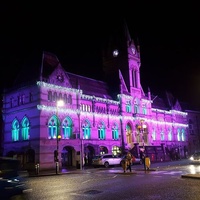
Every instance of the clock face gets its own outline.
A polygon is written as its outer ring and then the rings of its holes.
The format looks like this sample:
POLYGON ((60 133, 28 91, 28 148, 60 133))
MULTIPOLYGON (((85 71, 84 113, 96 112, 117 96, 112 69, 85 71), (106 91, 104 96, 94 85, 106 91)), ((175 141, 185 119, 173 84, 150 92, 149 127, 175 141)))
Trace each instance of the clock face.
POLYGON ((63 82, 64 80, 64 78, 62 74, 61 75, 57 75, 57 79, 59 82, 63 82))
POLYGON ((113 52, 113 57, 117 57, 119 53, 119 52, 116 48, 113 52))

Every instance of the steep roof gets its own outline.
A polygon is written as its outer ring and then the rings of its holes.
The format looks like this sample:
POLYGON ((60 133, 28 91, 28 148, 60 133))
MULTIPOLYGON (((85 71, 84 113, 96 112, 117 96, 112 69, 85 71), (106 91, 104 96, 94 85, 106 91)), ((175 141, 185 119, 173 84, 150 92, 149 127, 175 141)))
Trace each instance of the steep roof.
MULTIPOLYGON (((48 80, 53 71, 61 65, 56 55, 53 54, 48 52, 43 52, 43 54, 35 54, 26 59, 24 65, 19 72, 14 83, 15 86, 20 85, 31 83, 34 81, 44 80, 48 82, 48 80)), ((112 99, 111 95, 110 94, 108 84, 102 81, 101 81, 75 74, 65 71, 65 73, 68 77, 71 84, 73 88, 80 89, 83 91, 83 94, 90 95, 92 95, 103 98, 112 99)))
POLYGON ((85 77, 78 75, 67 72, 69 79, 70 83, 71 83, 73 88, 80 89, 83 91, 83 94, 90 95, 92 95, 103 98, 112 99, 111 95, 109 93, 109 89, 108 85, 104 82, 102 81, 96 80, 86 77, 85 77))
POLYGON ((153 100, 152 107, 153 108, 167 110, 171 109, 170 108, 170 107, 166 99, 167 98, 162 98, 158 96, 152 96, 152 102, 153 100))

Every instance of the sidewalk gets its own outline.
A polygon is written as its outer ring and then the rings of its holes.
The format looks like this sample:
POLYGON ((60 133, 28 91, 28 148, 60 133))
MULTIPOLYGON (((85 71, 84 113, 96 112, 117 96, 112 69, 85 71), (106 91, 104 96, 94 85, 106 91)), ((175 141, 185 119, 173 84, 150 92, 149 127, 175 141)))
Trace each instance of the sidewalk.
MULTIPOLYGON (((90 173, 94 173, 98 172, 102 170, 106 170, 105 174, 106 173, 123 174, 124 174, 124 173, 121 167, 116 167, 107 169, 105 168, 95 168, 91 166, 92 167, 85 167, 82 169, 71 168, 67 169, 62 169, 57 175, 56 173, 56 169, 54 170, 46 170, 40 171, 36 173, 36 171, 29 172, 29 177, 52 176, 55 175, 57 176, 59 175, 70 174, 79 174, 90 173)), ((176 161, 163 162, 151 163, 150 169, 145 171, 155 171, 161 168, 164 168, 174 166, 174 167, 184 165, 190 164, 188 159, 185 159, 176 161)), ((144 165, 133 165, 132 168, 132 172, 128 172, 128 170, 125 174, 136 174, 138 170, 139 171, 144 171, 145 173, 144 165)), ((200 173, 195 173, 197 174, 186 174, 180 176, 183 178, 191 178, 200 179, 200 173)))
MULTIPOLYGON (((82 169, 71 168, 67 169, 63 169, 58 172, 58 174, 57 175, 56 170, 45 170, 37 172, 35 171, 29 172, 29 177, 33 177, 48 176, 58 175, 71 174, 82 174, 97 173, 101 173, 99 172, 104 171, 104 173, 124 174, 124 172, 122 168, 117 166, 118 167, 108 168, 95 168, 91 166, 90 167, 86 167, 82 169)), ((132 166, 132 172, 130 172, 127 170, 126 174, 130 173, 135 174, 136 174, 136 171, 145 171, 144 168, 140 168, 140 166, 138 166, 138 168, 134 166, 132 166)), ((150 169, 146 171, 154 171, 157 169, 150 168, 150 169)))

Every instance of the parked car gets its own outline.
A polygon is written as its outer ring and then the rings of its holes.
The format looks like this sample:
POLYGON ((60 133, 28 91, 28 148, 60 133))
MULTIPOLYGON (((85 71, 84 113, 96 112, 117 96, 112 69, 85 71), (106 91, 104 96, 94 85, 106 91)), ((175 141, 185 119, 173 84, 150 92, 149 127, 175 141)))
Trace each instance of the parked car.
POLYGON ((26 182, 25 173, 19 170, 19 164, 20 164, 19 160, 5 157, 0 157, 0 199, 13 199, 11 200, 18 199, 24 199, 24 193, 30 192, 32 190, 31 189, 27 187, 26 182))
POLYGON ((110 166, 119 165, 120 165, 121 161, 121 157, 113 155, 114 154, 101 154, 103 155, 98 155, 94 156, 94 158, 92 160, 92 164, 94 167, 103 166, 107 168, 110 166))
MULTIPOLYGON (((142 160, 141 159, 134 156, 132 158, 132 165, 138 164, 142 164, 142 160)), ((122 165, 123 160, 122 162, 122 160, 126 158, 126 155, 123 155, 121 158, 120 166, 121 165, 122 165)))
POLYGON ((26 183, 19 179, 15 178, 10 178, 8 179, 4 178, 0 178, 0 199, 13 199, 11 200, 18 199, 24 199, 25 192, 26 193, 31 191, 31 189, 26 186, 26 183))
POLYGON ((200 152, 195 152, 194 154, 189 157, 190 162, 194 164, 200 164, 200 152))

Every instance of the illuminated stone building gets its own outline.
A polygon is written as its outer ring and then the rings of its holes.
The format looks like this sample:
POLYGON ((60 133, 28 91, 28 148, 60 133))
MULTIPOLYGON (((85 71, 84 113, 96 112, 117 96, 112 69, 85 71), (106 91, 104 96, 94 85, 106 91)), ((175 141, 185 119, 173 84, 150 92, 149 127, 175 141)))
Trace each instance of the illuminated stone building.
POLYGON ((29 168, 39 163, 41 169, 55 168, 56 161, 58 161, 62 167, 82 167, 84 163, 84 158, 87 154, 88 164, 91 164, 92 157, 96 154, 110 153, 117 154, 123 153, 127 150, 131 150, 135 156, 139 156, 139 152, 145 149, 146 153, 150 158, 152 162, 165 160, 176 159, 184 157, 188 147, 188 127, 187 112, 183 111, 178 100, 175 100, 170 93, 166 93, 165 99, 152 95, 150 89, 145 94, 140 79, 140 69, 141 65, 140 50, 138 45, 131 38, 127 27, 123 31, 124 40, 113 40, 118 42, 111 48, 106 48, 103 54, 103 70, 106 78, 102 81, 82 76, 68 72, 63 68, 57 56, 46 51, 40 54, 42 62, 35 64, 34 61, 24 69, 18 77, 18 81, 13 87, 6 90, 3 95, 3 107, 4 137, 3 154, 6 156, 15 156, 20 159, 24 168, 29 168), (64 103, 61 108, 57 103, 61 99, 64 103))

